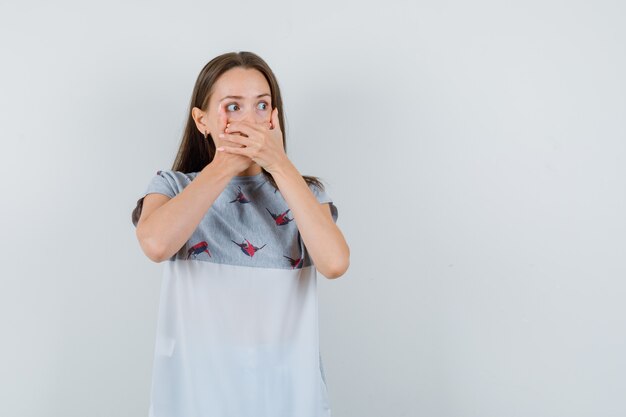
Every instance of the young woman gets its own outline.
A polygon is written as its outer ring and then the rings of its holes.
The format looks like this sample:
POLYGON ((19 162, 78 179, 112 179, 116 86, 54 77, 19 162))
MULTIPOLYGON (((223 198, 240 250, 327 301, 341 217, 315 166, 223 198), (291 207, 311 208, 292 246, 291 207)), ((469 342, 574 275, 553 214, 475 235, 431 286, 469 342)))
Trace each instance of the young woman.
POLYGON ((156 262, 165 261, 158 320, 152 379, 150 417, 318 417, 331 415, 327 387, 319 350, 316 270, 331 280, 342 276, 349 266, 349 248, 337 224, 338 210, 316 177, 302 176, 287 156, 281 95, 274 73, 259 56, 249 52, 223 54, 211 60, 200 72, 192 94, 188 118, 181 145, 172 169, 157 171, 131 215, 139 243, 146 256, 156 262))

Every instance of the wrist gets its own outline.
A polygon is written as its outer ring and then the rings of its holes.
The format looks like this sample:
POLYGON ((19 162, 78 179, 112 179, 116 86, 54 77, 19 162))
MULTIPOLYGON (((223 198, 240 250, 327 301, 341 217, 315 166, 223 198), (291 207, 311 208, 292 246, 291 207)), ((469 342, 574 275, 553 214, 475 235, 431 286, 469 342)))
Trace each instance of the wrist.
POLYGON ((281 162, 276 164, 271 170, 268 170, 273 177, 289 176, 296 168, 286 156, 281 162))
POLYGON ((215 158, 207 165, 206 165, 202 172, 209 171, 208 176, 213 178, 217 178, 226 182, 230 181, 236 174, 229 169, 229 164, 221 159, 215 158))

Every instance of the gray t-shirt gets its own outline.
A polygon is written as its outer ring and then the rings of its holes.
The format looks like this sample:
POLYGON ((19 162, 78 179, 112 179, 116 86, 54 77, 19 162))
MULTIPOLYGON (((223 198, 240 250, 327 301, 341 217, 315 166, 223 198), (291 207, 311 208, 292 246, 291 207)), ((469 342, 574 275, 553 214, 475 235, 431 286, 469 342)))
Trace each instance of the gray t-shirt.
MULTIPOLYGON (((285 200, 261 172, 254 176, 235 176, 209 209, 189 239, 178 252, 165 262, 160 301, 152 379, 150 416, 259 417, 330 417, 330 403, 319 348, 316 271, 285 200)), ((163 169, 153 177, 144 194, 159 193, 174 198, 198 175, 163 169)), ((309 187, 320 203, 330 203, 333 220, 337 222, 338 210, 326 192, 310 183, 309 187)))

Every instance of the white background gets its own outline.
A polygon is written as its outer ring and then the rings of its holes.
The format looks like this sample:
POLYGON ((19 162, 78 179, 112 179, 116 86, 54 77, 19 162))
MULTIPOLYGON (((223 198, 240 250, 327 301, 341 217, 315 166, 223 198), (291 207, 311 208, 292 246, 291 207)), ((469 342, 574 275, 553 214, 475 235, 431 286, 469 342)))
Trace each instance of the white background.
POLYGON ((0 196, 1 269, 0 314, 0 415, 15 417, 46 416, 147 416, 152 359, 162 265, 151 262, 140 250, 129 215, 156 170, 170 169, 179 144, 193 85, 201 68, 216 54, 247 49, 261 55, 275 71, 284 95, 288 154, 301 173, 321 177, 339 209, 338 223, 351 247, 351 269, 334 282, 319 276, 321 346, 334 417, 477 417, 626 416, 626 283, 626 81, 626 19, 623 1, 517 1, 251 2, 231 2, 43 2, 3 2, 0 6, 0 196))

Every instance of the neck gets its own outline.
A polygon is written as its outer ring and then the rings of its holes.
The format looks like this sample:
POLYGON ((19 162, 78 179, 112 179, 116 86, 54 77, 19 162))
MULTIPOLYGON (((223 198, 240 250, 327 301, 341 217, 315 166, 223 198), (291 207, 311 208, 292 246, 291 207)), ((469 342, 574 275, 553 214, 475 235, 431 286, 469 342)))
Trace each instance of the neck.
POLYGON ((261 166, 255 163, 252 164, 252 165, 245 170, 240 172, 237 176, 253 176, 258 174, 262 172, 261 166))

